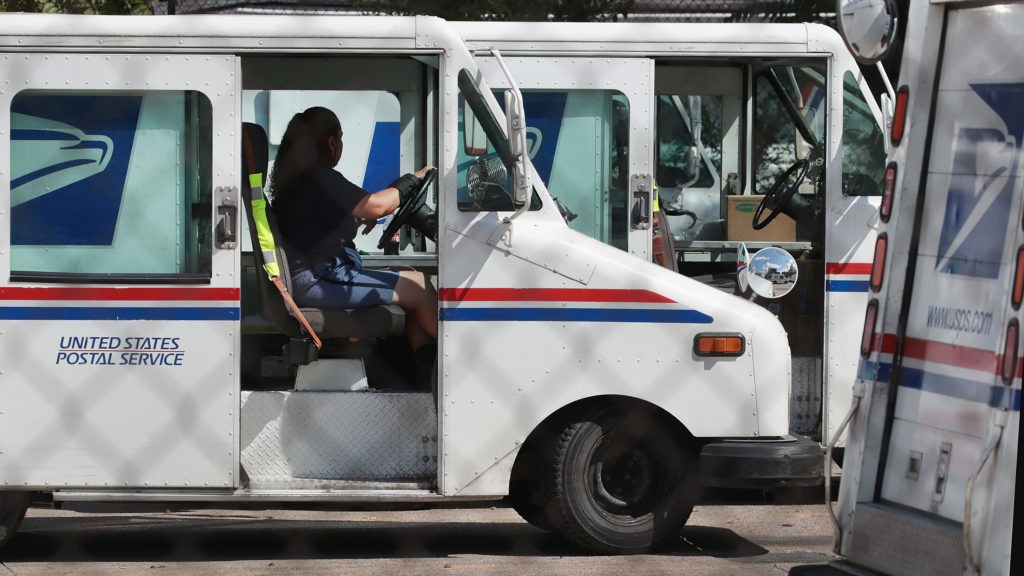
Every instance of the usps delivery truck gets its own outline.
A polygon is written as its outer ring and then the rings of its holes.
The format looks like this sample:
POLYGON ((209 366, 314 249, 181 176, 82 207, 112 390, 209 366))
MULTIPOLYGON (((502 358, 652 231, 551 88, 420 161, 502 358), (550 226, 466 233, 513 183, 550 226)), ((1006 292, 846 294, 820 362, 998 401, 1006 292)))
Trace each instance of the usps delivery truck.
MULTIPOLYGON (((219 505, 332 502, 424 506, 432 503, 508 499, 525 518, 594 551, 621 553, 644 551, 676 535, 699 497, 702 450, 736 441, 787 442, 791 369, 789 340, 779 319, 762 307, 656 265, 571 228, 530 162, 522 96, 512 79, 500 106, 461 37, 444 21, 428 17, 88 16, 5 14, 0 19, 0 229, 0 416, 0 540, 11 539, 31 500, 205 502, 219 505), (394 155, 384 174, 352 157, 342 167, 371 188, 427 164, 438 167, 363 255, 366 266, 417 266, 431 274, 440 295, 435 389, 414 388, 401 308, 388 306, 354 309, 294 309, 286 299, 289 276, 265 191, 269 166, 287 120, 311 102, 335 106, 345 129, 347 147, 371 149, 378 137, 394 155), (373 109, 387 120, 367 124, 373 109), (386 253, 398 233, 399 254, 386 253)), ((641 158, 624 165, 629 197, 649 197, 653 180, 641 158)), ((651 220, 652 205, 645 201, 637 221, 651 220)))
POLYGON ((786 329, 794 360, 789 429, 800 446, 748 445, 745 459, 727 459, 701 469, 706 486, 779 487, 821 468, 820 449, 834 434, 849 405, 859 359, 856 346, 868 292, 867 278, 877 229, 885 155, 882 114, 854 58, 834 28, 812 24, 716 24, 455 22, 456 29, 467 41, 492 89, 507 88, 506 76, 491 50, 497 49, 524 93, 529 155, 549 191, 567 211, 570 228, 643 258, 661 257, 666 266, 702 282, 755 300, 778 316, 786 329), (757 268, 759 250, 781 249, 795 257, 796 281, 771 283, 768 270, 757 268), (660 204, 660 227, 647 220, 647 204, 660 204), (782 454, 793 466, 789 480, 777 468, 782 454), (632 174, 651 174, 651 182, 631 182, 632 174), (746 272, 753 290, 738 289, 746 272))
MULTIPOLYGON (((1014 527, 1015 495, 1020 487, 1018 448, 1020 436, 1021 382, 1020 327, 1024 280, 1024 200, 1020 175, 1024 71, 1020 59, 1005 57, 1015 52, 1024 20, 1024 3, 912 2, 909 7, 881 211, 882 225, 874 251, 869 300, 860 345, 861 362, 854 401, 847 417, 850 429, 836 519, 836 551, 844 557, 831 568, 894 575, 1003 575, 1020 573, 1022 566, 1013 562, 1020 526, 1014 527)), ((882 58, 893 42, 897 19, 891 3, 840 1, 838 11, 848 42, 866 63, 882 58)), ((806 568, 801 574, 824 574, 806 568)))

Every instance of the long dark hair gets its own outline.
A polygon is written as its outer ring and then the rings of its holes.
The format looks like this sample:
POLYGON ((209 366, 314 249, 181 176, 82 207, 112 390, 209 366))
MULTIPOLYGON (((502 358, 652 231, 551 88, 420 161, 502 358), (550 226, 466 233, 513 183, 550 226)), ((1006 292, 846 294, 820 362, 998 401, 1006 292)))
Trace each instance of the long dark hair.
POLYGON ((307 170, 316 167, 330 167, 331 153, 328 144, 329 138, 333 136, 340 138, 342 133, 340 122, 336 114, 327 108, 316 106, 294 115, 288 125, 278 148, 270 178, 269 187, 270 195, 274 203, 289 198, 307 170))

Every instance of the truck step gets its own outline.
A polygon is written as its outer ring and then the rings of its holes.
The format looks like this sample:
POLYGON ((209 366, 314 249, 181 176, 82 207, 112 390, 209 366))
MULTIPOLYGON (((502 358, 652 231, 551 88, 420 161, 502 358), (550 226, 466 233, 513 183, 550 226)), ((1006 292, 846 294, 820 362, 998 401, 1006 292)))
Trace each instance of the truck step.
POLYGON ((877 503, 858 503, 853 520, 853 528, 847 558, 853 564, 895 575, 920 575, 925 576, 962 575, 965 562, 962 543, 962 524, 918 512, 877 503))

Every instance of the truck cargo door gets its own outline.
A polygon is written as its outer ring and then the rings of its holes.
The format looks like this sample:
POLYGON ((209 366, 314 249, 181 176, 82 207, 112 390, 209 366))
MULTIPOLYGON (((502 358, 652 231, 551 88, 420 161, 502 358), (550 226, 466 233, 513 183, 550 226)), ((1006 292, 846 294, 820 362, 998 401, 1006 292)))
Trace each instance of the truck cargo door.
POLYGON ((237 57, 225 55, 109 54, 5 54, 0 61, 0 72, 10 89, 0 91, 0 163, 0 226, 5 230, 0 251, 0 359, 4 374, 0 397, 0 483, 27 486, 112 487, 231 487, 237 485, 239 274, 238 250, 239 120, 237 57))
MULTIPOLYGON (((918 246, 911 263, 912 282, 904 300, 906 323, 901 357, 891 378, 895 386, 889 437, 879 493, 880 499, 935 514, 962 523, 968 478, 978 466, 986 442, 996 430, 997 412, 1012 413, 1014 423, 1020 410, 1019 321, 1010 300, 1021 238, 1020 163, 1024 124, 1020 103, 1024 97, 1024 67, 1018 59, 1004 59, 999 67, 990 66, 992 54, 1004 54, 1015 48, 1018 36, 1008 9, 1022 15, 1019 5, 950 10, 947 16, 943 66, 936 78, 935 109, 925 172, 919 184, 924 196, 918 246), (985 50, 975 50, 980 37, 986 40, 985 50)), ((997 453, 974 486, 975 509, 985 506, 1007 507, 991 496, 999 482, 1008 482, 1011 495, 1013 479, 993 477, 993 463, 1016 457, 1016 428, 1008 426, 997 453)))
MULTIPOLYGON (((540 57, 504 59, 524 95, 531 161, 552 194, 568 211, 566 217, 571 228, 647 259, 651 258, 652 164, 649 142, 653 117, 651 104, 653 61, 642 58, 589 58, 540 57)), ((478 63, 489 85, 495 89, 507 88, 508 82, 494 58, 480 57, 478 63)))

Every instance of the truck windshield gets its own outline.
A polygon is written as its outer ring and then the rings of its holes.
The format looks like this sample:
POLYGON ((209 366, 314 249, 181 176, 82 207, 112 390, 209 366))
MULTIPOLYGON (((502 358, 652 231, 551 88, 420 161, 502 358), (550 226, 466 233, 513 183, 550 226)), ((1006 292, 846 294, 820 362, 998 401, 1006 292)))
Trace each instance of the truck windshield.
MULTIPOLYGON (((469 107, 476 122, 483 131, 488 142, 508 169, 512 167, 512 160, 507 139, 501 129, 499 124, 489 108, 476 81, 466 69, 462 69, 459 74, 458 82, 462 99, 469 107)), ((462 130, 464 134, 474 128, 465 125, 473 120, 460 115, 460 121, 464 126, 462 130)))
MULTIPOLYGON (((827 102, 824 78, 825 66, 821 64, 799 66, 774 66, 759 72, 755 79, 756 99, 753 132, 754 162, 754 185, 757 194, 765 194, 794 163, 801 159, 813 159, 812 155, 820 156, 825 138, 825 122, 827 102)), ((813 194, 821 170, 815 170, 813 174, 809 173, 800 192, 813 194)))
MULTIPOLYGON (((513 202, 511 177, 514 164, 506 135, 489 107, 479 86, 468 70, 461 69, 457 80, 460 90, 459 129, 460 145, 458 159, 458 206, 461 211, 510 211, 515 209, 513 202)), ((530 210, 538 210, 541 205, 539 197, 533 194, 530 210)))
MULTIPOLYGON (((798 158, 811 158, 824 152, 821 145, 825 137, 826 84, 823 66, 786 66, 769 68, 758 76, 758 120, 755 124, 755 157, 760 159, 756 179, 758 193, 763 193, 775 180, 778 174, 798 158)), ((864 96, 859 83, 852 73, 846 71, 843 84, 843 110, 842 150, 843 160, 842 189, 844 194, 852 196, 873 196, 881 194, 881 184, 885 161, 885 151, 882 131, 864 96)), ((814 172, 808 180, 816 180, 819 175, 814 172)))
POLYGON ((882 182, 884 174, 886 154, 882 129, 876 121, 857 80, 851 72, 846 72, 844 76, 843 123, 842 141, 843 163, 842 189, 844 194, 852 196, 880 196, 882 192, 882 182))

